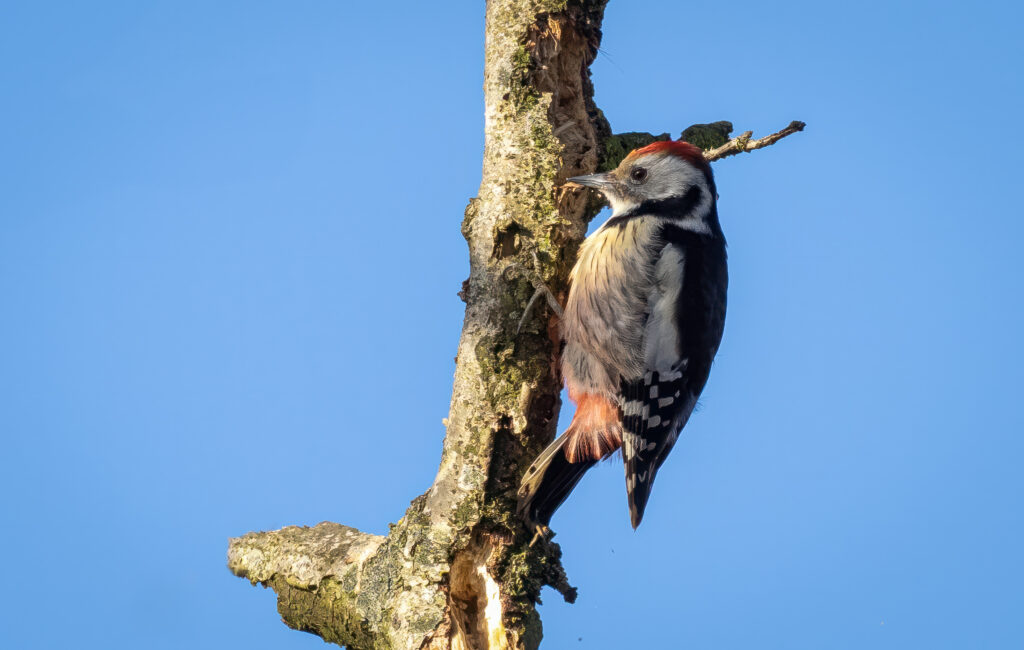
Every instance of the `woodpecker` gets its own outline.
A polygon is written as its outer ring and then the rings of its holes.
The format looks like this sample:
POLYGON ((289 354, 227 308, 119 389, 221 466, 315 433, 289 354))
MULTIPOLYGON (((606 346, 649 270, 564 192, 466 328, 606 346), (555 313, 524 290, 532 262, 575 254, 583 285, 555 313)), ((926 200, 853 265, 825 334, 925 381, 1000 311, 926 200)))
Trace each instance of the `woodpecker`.
POLYGON ((561 372, 577 411, 570 425, 528 468, 518 494, 520 515, 541 531, 587 470, 622 448, 631 525, 640 525, 658 471, 687 422, 704 387, 724 330, 728 278, 725 240, 717 214, 717 195, 712 171, 700 148, 681 141, 663 141, 632 151, 614 171, 570 178, 570 182, 601 191, 613 210, 607 221, 584 241, 570 276, 570 288, 561 323, 562 347, 561 372))

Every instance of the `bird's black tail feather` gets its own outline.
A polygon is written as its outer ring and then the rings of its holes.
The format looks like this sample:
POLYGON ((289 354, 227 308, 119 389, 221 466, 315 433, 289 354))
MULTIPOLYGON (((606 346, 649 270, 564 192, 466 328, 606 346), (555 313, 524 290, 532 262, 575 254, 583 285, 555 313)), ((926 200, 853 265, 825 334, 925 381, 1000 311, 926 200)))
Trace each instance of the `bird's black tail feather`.
POLYGON ((676 370, 664 373, 650 372, 640 379, 623 383, 621 389, 624 396, 623 437, 622 444, 629 511, 632 526, 635 530, 642 520, 656 474, 675 442, 682 424, 680 414, 689 412, 686 408, 688 396, 682 395, 682 373, 676 370))
POLYGON ((569 462, 563 449, 570 436, 565 433, 548 446, 529 467, 524 477, 518 493, 518 504, 517 511, 521 517, 533 523, 547 526, 554 513, 567 497, 585 473, 596 464, 597 460, 586 460, 575 463, 569 462))
POLYGON ((625 470, 627 486, 627 497, 631 524, 634 529, 638 527, 642 520, 650 494, 656 469, 652 460, 637 456, 625 459, 625 470))

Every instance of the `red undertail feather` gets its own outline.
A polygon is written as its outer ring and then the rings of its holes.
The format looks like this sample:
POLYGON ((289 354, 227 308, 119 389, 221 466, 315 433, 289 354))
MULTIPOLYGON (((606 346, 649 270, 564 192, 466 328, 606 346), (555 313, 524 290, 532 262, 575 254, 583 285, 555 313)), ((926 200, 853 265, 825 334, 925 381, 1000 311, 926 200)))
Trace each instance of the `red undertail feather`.
POLYGON ((598 462, 622 446, 621 412, 617 405, 606 397, 588 393, 577 394, 570 389, 570 396, 578 406, 570 428, 542 451, 526 471, 519 490, 517 511, 530 523, 546 526, 554 513, 586 472, 598 462))
POLYGON ((622 443, 621 414, 617 405, 607 398, 598 394, 584 393, 577 395, 570 391, 570 397, 577 405, 574 418, 564 434, 567 438, 564 449, 567 460, 571 463, 577 463, 587 460, 601 460, 620 448, 622 443))

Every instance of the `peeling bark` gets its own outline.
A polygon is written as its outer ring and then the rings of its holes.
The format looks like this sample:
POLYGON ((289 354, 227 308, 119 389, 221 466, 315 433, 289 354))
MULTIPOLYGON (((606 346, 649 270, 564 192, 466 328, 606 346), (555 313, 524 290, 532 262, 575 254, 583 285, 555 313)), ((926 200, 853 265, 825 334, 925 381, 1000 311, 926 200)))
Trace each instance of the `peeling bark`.
MULTIPOLYGON (((561 187, 566 178, 616 164, 630 149, 667 136, 628 134, 614 136, 594 102, 589 67, 597 52, 605 0, 491 0, 487 3, 485 67, 485 146, 480 193, 467 206, 461 228, 469 246, 470 274, 460 294, 467 304, 441 461, 433 486, 415 500, 385 538, 331 523, 250 534, 230 540, 229 567, 235 574, 276 590, 280 615, 288 625, 353 649, 433 649, 537 648, 542 634, 536 608, 542 587, 549 584, 571 602, 576 596, 560 564, 560 548, 548 541, 530 547, 531 534, 514 515, 516 492, 522 474, 538 452, 553 439, 560 405, 557 322, 551 309, 542 302, 519 323, 539 281, 564 300, 568 274, 589 222, 599 207, 585 191, 561 187)), ((703 133, 721 133, 722 123, 692 127, 703 133)), ((731 125, 727 131, 708 147, 726 144, 731 125)))

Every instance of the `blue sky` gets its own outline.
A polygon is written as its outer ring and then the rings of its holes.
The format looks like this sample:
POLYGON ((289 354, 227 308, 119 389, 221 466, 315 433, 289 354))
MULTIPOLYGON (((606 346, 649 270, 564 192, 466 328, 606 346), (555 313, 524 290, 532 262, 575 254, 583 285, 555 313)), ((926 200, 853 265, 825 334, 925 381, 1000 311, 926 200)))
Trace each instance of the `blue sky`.
MULTIPOLYGON (((0 596, 0 644, 7 648, 320 648, 321 641, 279 623, 272 594, 231 576, 225 567, 226 538, 252 530, 332 520, 380 533, 430 484, 439 457, 463 306, 455 295, 468 268, 460 214, 479 183, 482 140, 483 3, 192 2, 6 3, 0 9, 0 299, 0 432, 0 505, 6 588, 0 596)), ((1014 648, 1024 639, 1021 388, 1024 381, 1019 148, 1015 141, 1024 109, 1020 6, 1007 3, 708 3, 613 0, 607 9, 602 52, 593 68, 598 102, 617 130, 678 131, 691 123, 725 119, 761 135, 801 118, 809 129, 767 150, 716 163, 721 219, 730 243, 731 287, 726 336, 701 406, 663 471, 639 532, 629 529, 620 467, 593 470, 553 521, 580 601, 569 607, 548 590, 542 610, 547 648, 1014 648)))

